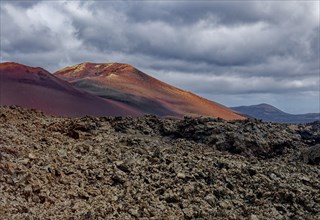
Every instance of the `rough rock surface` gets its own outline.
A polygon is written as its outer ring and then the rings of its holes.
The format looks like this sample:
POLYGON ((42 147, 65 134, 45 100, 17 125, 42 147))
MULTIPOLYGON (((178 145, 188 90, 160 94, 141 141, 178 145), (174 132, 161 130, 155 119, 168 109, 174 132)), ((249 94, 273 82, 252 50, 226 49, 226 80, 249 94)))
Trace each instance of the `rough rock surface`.
POLYGON ((320 219, 320 178, 319 155, 320 122, 303 125, 289 125, 266 123, 256 120, 235 121, 229 122, 219 119, 205 118, 177 120, 171 119, 161 119, 151 116, 139 118, 95 118, 89 117, 74 119, 46 116, 39 112, 13 107, 0 107, 0 219, 252 219, 320 219))

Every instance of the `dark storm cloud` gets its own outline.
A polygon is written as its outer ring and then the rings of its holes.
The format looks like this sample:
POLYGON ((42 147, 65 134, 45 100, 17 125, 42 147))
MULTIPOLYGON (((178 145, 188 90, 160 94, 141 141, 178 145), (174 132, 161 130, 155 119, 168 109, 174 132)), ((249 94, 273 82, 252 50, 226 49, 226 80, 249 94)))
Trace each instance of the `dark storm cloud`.
POLYGON ((10 2, 10 4, 20 7, 26 8, 31 7, 36 4, 37 4, 43 0, 34 1, 30 0, 31 1, 27 0, 2 0, 2 2, 10 2))
MULTIPOLYGON (((52 71, 68 65, 86 61, 101 62, 109 62, 113 61, 130 63, 147 72, 165 81, 211 98, 210 94, 248 95, 252 98, 254 93, 261 98, 262 93, 275 95, 282 94, 294 96, 298 93, 318 94, 319 60, 319 1, 265 1, 261 2, 255 1, 1 1, 1 61, 11 60, 45 67, 52 71)), ((310 103, 310 109, 318 109, 317 102, 310 103)))
POLYGON ((251 1, 217 1, 213 2, 207 1, 171 1, 164 2, 158 1, 160 2, 147 2, 142 5, 139 3, 133 3, 130 8, 124 7, 128 16, 136 22, 153 21, 159 20, 169 22, 167 23, 186 24, 194 23, 204 19, 213 18, 217 20, 225 25, 237 25, 245 23, 253 23, 259 21, 277 22, 277 15, 269 13, 265 9, 261 14, 260 5, 251 1))
POLYGON ((192 3, 184 2, 148 2, 144 4, 140 2, 132 2, 128 8, 128 3, 107 3, 103 2, 91 8, 98 14, 92 22, 74 21, 79 31, 79 35, 86 43, 103 51, 119 51, 125 53, 143 53, 156 59, 181 60, 192 62, 203 62, 220 66, 236 66, 260 63, 268 58, 276 57, 286 59, 291 56, 303 59, 310 57, 306 52, 311 45, 304 44, 313 42, 307 37, 310 37, 310 27, 305 19, 302 19, 305 26, 299 25, 303 12, 303 4, 296 4, 297 15, 292 15, 292 8, 282 3, 277 3, 287 9, 280 10, 276 4, 269 4, 263 5, 250 2, 229 2, 225 3, 217 2, 192 3), (101 23, 105 19, 113 22, 101 23), (275 9, 281 16, 273 13, 275 9), (106 5, 110 6, 105 10, 106 5))

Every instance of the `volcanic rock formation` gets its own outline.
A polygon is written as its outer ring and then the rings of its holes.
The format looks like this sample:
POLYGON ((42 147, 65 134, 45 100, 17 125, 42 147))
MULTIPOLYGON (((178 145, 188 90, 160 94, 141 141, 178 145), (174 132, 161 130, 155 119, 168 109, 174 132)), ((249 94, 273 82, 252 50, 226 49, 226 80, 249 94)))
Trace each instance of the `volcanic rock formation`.
POLYGON ((105 99, 96 96, 84 91, 75 88, 70 84, 54 76, 42 68, 36 67, 31 67, 15 63, 0 63, 0 105, 16 105, 24 107, 33 108, 37 109, 49 114, 64 116, 83 116, 87 115, 94 116, 111 116, 130 115, 134 116, 141 115, 139 111, 125 104, 113 100, 105 99))
POLYGON ((77 87, 83 89, 101 97, 107 98, 123 102, 145 113, 161 116, 166 116, 181 117, 185 115, 196 116, 202 115, 207 116, 218 117, 229 120, 244 119, 244 117, 234 112, 226 107, 214 102, 207 100, 192 93, 182 90, 160 81, 144 73, 130 65, 117 63, 102 64, 92 63, 84 63, 64 68, 53 75, 70 82, 77 87))

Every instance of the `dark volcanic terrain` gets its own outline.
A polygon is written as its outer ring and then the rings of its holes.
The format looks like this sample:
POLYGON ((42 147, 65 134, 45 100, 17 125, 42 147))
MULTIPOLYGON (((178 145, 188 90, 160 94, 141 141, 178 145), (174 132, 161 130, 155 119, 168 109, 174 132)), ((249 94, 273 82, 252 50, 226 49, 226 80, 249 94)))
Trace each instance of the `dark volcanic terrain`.
POLYGON ((104 117, 100 118, 88 117, 72 119, 46 116, 39 112, 13 107, 0 107, 0 219, 249 219, 253 220, 262 219, 320 219, 320 122, 303 125, 287 125, 262 122, 257 120, 227 121, 212 118, 161 119, 151 116, 138 118, 124 117, 104 117))

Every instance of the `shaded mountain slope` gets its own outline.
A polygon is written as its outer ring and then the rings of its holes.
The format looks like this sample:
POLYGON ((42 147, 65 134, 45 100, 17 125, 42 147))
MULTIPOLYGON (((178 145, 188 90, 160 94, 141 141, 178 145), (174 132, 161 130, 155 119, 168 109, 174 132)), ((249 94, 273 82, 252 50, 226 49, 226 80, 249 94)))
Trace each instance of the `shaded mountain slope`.
POLYGON ((123 103, 112 100, 103 99, 86 92, 78 90, 68 83, 54 76, 42 68, 36 67, 31 67, 15 63, 0 63, 0 105, 17 105, 25 107, 37 109, 49 114, 65 116, 83 116, 87 115, 96 116, 134 115, 140 115, 139 111, 132 108, 123 103))
POLYGON ((226 107, 214 102, 207 100, 192 93, 182 90, 160 81, 142 72, 130 65, 117 63, 103 64, 87 63, 84 63, 68 67, 53 74, 72 83, 76 86, 97 95, 115 100, 121 101, 138 108, 143 112, 163 116, 178 116, 189 115, 196 116, 203 115, 223 118, 228 120, 239 119, 245 119, 226 107))
POLYGON ((121 90, 113 89, 105 86, 105 85, 93 80, 87 79, 82 79, 76 81, 72 83, 75 87, 89 92, 100 97, 118 101, 125 103, 137 109, 146 114, 152 114, 160 116, 166 116, 179 117, 179 114, 167 108, 163 105, 157 101, 153 99, 124 92, 121 90))
POLYGON ((231 109, 248 116, 264 120, 266 121, 284 123, 305 123, 312 122, 318 120, 320 120, 320 113, 297 114, 290 114, 282 111, 271 105, 262 103, 264 104, 248 106, 231 107, 231 109))

